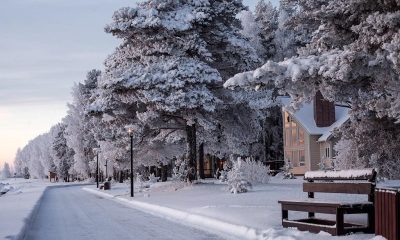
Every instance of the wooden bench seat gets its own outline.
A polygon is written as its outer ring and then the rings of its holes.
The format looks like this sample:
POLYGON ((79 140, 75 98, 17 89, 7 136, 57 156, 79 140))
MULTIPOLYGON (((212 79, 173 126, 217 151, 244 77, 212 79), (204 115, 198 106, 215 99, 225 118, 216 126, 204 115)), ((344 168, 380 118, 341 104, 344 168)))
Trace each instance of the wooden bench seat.
POLYGON ((328 173, 325 179, 322 172, 307 174, 305 176, 305 181, 303 185, 303 191, 308 193, 308 199, 304 200, 282 200, 278 201, 282 207, 282 223, 283 227, 296 227, 302 231, 308 231, 316 233, 323 231, 327 232, 333 235, 342 235, 351 232, 374 232, 374 209, 373 198, 376 172, 372 169, 369 171, 363 170, 359 172, 355 171, 353 175, 357 177, 347 177, 352 174, 346 172, 328 173), (364 202, 347 202, 323 200, 314 199, 314 192, 335 193, 362 194, 368 195, 368 201, 364 202), (363 225, 352 223, 344 222, 344 214, 361 214, 363 213, 368 214, 368 225, 363 225), (308 218, 293 220, 289 220, 289 211, 308 212, 308 218), (330 214, 336 215, 336 221, 315 218, 315 213, 330 214), (341 177, 341 173, 345 177, 341 177))

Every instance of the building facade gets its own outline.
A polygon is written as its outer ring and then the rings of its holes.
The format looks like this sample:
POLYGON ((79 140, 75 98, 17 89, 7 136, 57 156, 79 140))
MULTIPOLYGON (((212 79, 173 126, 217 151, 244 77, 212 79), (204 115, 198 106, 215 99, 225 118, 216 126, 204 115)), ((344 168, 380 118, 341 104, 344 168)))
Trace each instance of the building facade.
POLYGON ((297 112, 290 112, 284 107, 290 103, 290 98, 282 98, 283 108, 282 107, 283 121, 284 155, 286 163, 289 163, 292 168, 292 173, 296 175, 303 175, 306 171, 317 170, 323 166, 326 167, 332 166, 335 153, 333 147, 336 141, 332 134, 334 129, 347 122, 349 118, 348 113, 348 108, 336 105, 323 99, 321 94, 317 93, 315 98, 312 103, 305 103, 297 112))

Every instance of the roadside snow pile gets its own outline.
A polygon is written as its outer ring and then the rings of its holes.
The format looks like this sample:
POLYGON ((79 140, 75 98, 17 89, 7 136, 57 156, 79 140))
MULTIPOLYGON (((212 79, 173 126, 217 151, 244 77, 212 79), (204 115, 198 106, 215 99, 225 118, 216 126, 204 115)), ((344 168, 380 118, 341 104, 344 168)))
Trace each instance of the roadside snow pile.
POLYGON ((10 191, 13 191, 14 189, 14 187, 13 187, 7 183, 6 184, 2 183, 0 183, 0 196, 5 194, 10 191))

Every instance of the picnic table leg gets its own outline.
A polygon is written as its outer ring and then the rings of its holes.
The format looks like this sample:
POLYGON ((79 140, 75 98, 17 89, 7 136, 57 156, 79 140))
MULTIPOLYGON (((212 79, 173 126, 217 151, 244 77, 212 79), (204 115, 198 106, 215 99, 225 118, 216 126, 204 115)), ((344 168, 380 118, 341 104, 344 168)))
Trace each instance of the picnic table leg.
POLYGON ((282 223, 283 221, 284 220, 288 220, 288 210, 286 210, 282 209, 282 223))
POLYGON ((337 208, 336 213, 336 235, 343 235, 345 233, 344 230, 344 213, 343 209, 339 208, 337 208))
POLYGON ((368 212, 368 233, 374 233, 375 231, 375 214, 374 209, 373 209, 368 212))
MULTIPOLYGON (((311 218, 315 217, 315 213, 313 212, 308 212, 308 217, 311 218)), ((308 192, 308 198, 314 198, 314 192, 308 192)))

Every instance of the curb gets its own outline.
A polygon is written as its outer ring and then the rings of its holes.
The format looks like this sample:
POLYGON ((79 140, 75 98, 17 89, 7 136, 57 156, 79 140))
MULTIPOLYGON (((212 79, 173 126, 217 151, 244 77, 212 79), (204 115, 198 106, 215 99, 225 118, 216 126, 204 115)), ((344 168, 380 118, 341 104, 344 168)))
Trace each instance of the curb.
POLYGON ((258 239, 262 232, 257 229, 235 224, 228 223, 223 221, 208 217, 179 210, 167 207, 142 202, 134 200, 130 200, 103 192, 89 188, 84 187, 82 189, 90 193, 98 195, 106 198, 112 200, 122 203, 137 210, 180 223, 181 224, 185 224, 203 230, 210 232, 211 231, 217 234, 226 236, 227 235, 240 239, 247 239, 251 240, 258 239))

